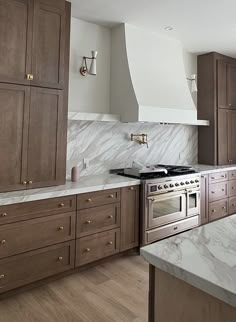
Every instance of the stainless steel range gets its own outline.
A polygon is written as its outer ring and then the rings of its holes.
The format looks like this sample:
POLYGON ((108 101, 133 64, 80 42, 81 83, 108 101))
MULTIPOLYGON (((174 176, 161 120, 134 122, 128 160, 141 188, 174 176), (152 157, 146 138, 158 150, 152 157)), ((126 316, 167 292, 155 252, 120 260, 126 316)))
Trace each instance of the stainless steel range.
POLYGON ((142 246, 164 238, 192 228, 198 226, 200 223, 200 176, 192 167, 168 166, 160 165, 156 166, 147 167, 147 171, 145 175, 145 167, 133 169, 124 169, 124 175, 142 178, 141 211, 141 230, 142 234, 141 239, 142 246))

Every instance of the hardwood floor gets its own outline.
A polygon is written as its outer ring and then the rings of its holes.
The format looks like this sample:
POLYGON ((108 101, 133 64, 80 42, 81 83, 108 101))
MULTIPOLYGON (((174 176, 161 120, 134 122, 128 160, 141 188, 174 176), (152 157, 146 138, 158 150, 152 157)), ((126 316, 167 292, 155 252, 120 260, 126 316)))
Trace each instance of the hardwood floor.
POLYGON ((148 300, 148 265, 140 256, 131 256, 119 258, 90 269, 51 283, 42 287, 26 292, 11 298, 0 301, 0 322, 114 322, 147 322, 148 300))

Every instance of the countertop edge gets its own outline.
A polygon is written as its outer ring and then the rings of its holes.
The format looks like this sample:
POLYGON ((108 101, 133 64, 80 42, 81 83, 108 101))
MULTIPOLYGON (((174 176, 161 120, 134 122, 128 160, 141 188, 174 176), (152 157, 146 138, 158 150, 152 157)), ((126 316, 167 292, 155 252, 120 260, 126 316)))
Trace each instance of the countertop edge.
POLYGON ((236 307, 236 294, 233 293, 219 286, 214 284, 209 281, 187 271, 173 264, 171 264, 164 260, 160 258, 141 248, 140 250, 140 254, 148 263, 161 270, 177 278, 198 289, 222 301, 231 306, 236 307))

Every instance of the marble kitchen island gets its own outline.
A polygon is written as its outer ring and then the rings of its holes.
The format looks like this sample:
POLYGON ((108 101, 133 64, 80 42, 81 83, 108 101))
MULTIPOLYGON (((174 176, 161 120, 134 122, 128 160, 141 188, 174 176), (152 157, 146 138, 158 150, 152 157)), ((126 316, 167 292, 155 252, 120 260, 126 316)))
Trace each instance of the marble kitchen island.
POLYGON ((150 282, 149 305, 149 322, 236 322, 236 215, 223 219, 147 246, 141 249, 141 254, 150 265, 150 282))

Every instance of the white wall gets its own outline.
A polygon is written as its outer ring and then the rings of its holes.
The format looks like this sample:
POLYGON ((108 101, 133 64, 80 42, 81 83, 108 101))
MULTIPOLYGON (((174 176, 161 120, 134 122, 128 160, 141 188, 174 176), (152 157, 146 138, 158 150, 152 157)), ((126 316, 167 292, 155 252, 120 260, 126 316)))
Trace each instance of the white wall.
POLYGON ((110 107, 110 71, 111 49, 111 31, 107 28, 86 22, 72 17, 71 26, 71 46, 70 69, 69 98, 69 111, 77 112, 77 111, 90 113, 109 113, 110 107), (85 77, 81 76, 79 70, 81 66, 83 56, 91 56, 91 50, 98 50, 97 65, 97 76, 95 77, 89 75, 85 77))

